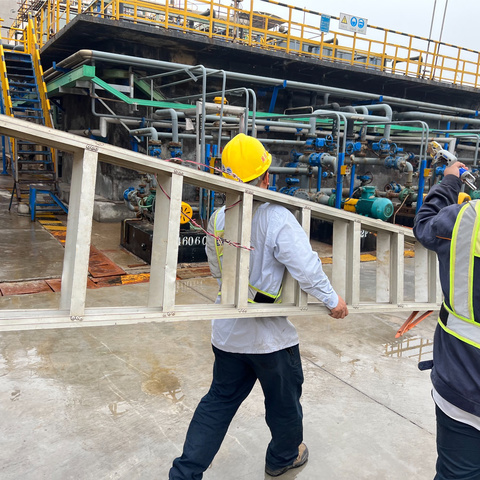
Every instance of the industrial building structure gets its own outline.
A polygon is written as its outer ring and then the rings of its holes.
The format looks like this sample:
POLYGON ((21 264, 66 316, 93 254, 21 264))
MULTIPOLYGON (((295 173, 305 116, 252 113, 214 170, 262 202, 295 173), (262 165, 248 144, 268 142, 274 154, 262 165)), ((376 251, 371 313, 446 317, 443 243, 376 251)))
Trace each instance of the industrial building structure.
MULTIPOLYGON (((97 327, 119 325, 166 336, 194 320, 200 325, 190 328, 209 342, 201 321, 216 317, 253 316, 276 311, 301 318, 308 325, 312 316, 325 317, 326 307, 308 298, 289 277, 285 279, 283 303, 274 306, 250 305, 247 300, 249 232, 253 200, 277 202, 291 209, 314 241, 332 244, 330 277, 336 290, 346 299, 353 317, 368 331, 366 313, 382 324, 380 335, 386 351, 392 348, 385 339, 413 311, 437 310, 441 300, 435 256, 418 244, 409 228, 427 190, 442 177, 444 165, 435 164, 428 146, 433 140, 458 157, 476 174, 479 141, 478 116, 479 52, 371 26, 381 33, 381 40, 351 32, 318 30, 319 13, 284 5, 284 15, 266 13, 271 2, 252 0, 248 9, 214 0, 149 1, 132 0, 48 1, 24 0, 13 24, 3 29, 1 46, 3 171, 12 181, 8 191, 11 215, 24 212, 32 220, 42 219, 43 211, 68 212, 60 294, 37 303, 33 297, 28 306, 5 295, 0 315, 0 327, 6 338, 18 331, 82 326, 97 327), (92 222, 123 222, 118 242, 151 265, 141 294, 119 293, 112 303, 109 289, 90 290, 92 222), (236 245, 225 248, 224 289, 220 306, 212 303, 213 285, 194 285, 194 295, 179 295, 178 263, 203 261, 204 227, 214 207, 238 203, 225 230, 225 238, 236 245), (274 182, 269 192, 225 179, 219 173, 223 145, 239 131, 258 137, 273 155, 274 182), (365 251, 371 252, 374 262, 362 263, 365 251)), ((369 384, 361 401, 353 395, 342 412, 371 401, 392 410, 379 416, 385 424, 394 423, 389 413, 408 419, 399 429, 407 435, 420 427, 413 454, 407 449, 417 462, 410 463, 392 439, 383 440, 367 426, 381 427, 373 419, 359 427, 379 450, 383 442, 400 475, 427 479, 431 467, 421 464, 422 448, 432 437, 431 420, 402 403, 408 380, 427 396, 428 388, 411 365, 404 366, 407 380, 398 380, 402 369, 396 365, 393 380, 381 360, 377 367, 394 394, 384 393, 379 385, 369 384)), ((338 471, 327 462, 328 479, 397 478, 380 457, 368 451, 376 460, 370 474, 345 463, 338 471)), ((172 414, 169 406, 160 423, 167 453, 162 474, 181 439, 162 429, 172 414)), ((132 456, 129 465, 122 463, 117 478, 154 478, 153 466, 147 475, 132 456)), ((211 478, 259 478, 246 465, 237 477, 226 459, 217 460, 222 465, 211 478)), ((72 478, 94 478, 118 474, 112 466, 94 464, 72 478)), ((352 369, 326 366, 347 384, 361 390, 363 383, 349 382, 358 359, 352 355, 352 369)), ((188 357, 184 333, 164 349, 173 358, 177 349, 188 357)), ((160 392, 176 409, 182 392, 174 385, 160 392)), ((308 360, 318 358, 327 347, 313 334, 308 360)), ((328 323, 323 335, 340 328, 339 340, 347 330, 328 323)), ((340 421, 333 413, 329 431, 335 432, 340 421)), ((9 462, 10 478, 22 471, 9 462)), ((478 190, 466 188, 465 194, 475 198, 478 190)), ((419 350, 432 343, 420 337, 419 350)), ((304 478, 320 478, 306 468, 304 478)), ((427 411, 426 399, 421 400, 421 412, 427 411)), ((58 478, 69 478, 61 467, 58 478)), ((25 478, 36 478, 34 469, 25 478)))

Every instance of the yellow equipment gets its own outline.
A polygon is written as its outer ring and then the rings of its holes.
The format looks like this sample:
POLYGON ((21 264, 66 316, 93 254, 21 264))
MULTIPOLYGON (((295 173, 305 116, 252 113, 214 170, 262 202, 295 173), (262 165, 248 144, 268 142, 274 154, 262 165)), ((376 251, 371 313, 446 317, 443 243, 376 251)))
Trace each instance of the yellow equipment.
POLYGON ((271 154, 267 152, 265 148, 259 140, 253 137, 240 133, 227 143, 222 153, 222 169, 224 177, 245 182, 249 182, 259 177, 269 169, 272 159, 271 154))

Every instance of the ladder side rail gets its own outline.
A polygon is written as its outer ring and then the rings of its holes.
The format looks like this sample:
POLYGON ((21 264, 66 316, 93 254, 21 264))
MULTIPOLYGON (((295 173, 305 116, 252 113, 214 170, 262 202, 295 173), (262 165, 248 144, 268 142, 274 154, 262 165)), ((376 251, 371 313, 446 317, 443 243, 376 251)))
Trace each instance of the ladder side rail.
POLYGON ((183 175, 176 173, 171 174, 160 172, 156 176, 160 188, 156 196, 154 224, 148 304, 149 307, 157 307, 162 308, 164 312, 173 312, 175 308, 175 287, 178 257, 178 239, 180 228, 181 206, 182 201, 183 175))
MULTIPOLYGON (((32 18, 29 18, 26 29, 27 39, 26 44, 31 58, 34 74, 36 87, 42 110, 44 125, 53 129, 53 121, 51 105, 47 95, 47 88, 44 79, 43 69, 41 64, 40 53, 40 47, 38 43, 39 34, 37 34, 36 25, 32 18)), ((53 169, 54 181, 58 181, 57 151, 51 147, 50 152, 53 169)), ((57 190, 56 185, 55 186, 55 190, 57 190)))
MULTIPOLYGON (((43 114, 44 125, 53 129, 53 121, 51 105, 47 95, 47 88, 44 79, 43 70, 40 58, 39 46, 36 42, 34 45, 34 50, 31 55, 32 59, 32 63, 35 75, 35 82, 43 114)), ((57 151, 53 148, 50 149, 55 182, 58 178, 57 151)), ((32 23, 31 30, 35 30, 32 23)), ((36 35, 32 36, 36 39, 36 35)))
POLYGON ((68 309, 71 320, 80 320, 84 317, 91 238, 98 156, 97 152, 93 149, 74 153, 72 173, 70 201, 68 218, 62 276, 62 284, 60 302, 60 309, 68 309))
POLYGON ((12 113, 12 102, 10 93, 10 89, 6 64, 5 57, 5 52, 4 48, 0 43, 0 70, 1 82, 3 98, 4 109, 4 113, 9 116, 13 116, 12 113))
MULTIPOLYGON (((2 92, 2 111, 1 113, 9 116, 13 116, 12 108, 13 106, 10 92, 10 88, 7 69, 5 59, 5 50, 2 44, 0 42, 0 73, 2 92)), ((14 158, 14 154, 16 146, 15 138, 11 137, 8 139, 10 151, 12 155, 11 162, 12 168, 13 170, 14 158)))

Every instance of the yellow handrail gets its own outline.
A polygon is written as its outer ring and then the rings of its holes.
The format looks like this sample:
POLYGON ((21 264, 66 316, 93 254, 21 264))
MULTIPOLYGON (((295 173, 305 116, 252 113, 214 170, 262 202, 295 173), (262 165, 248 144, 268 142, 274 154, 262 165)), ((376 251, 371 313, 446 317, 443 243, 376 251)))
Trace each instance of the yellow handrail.
MULTIPOLYGON (((144 0, 94 0, 88 3, 77 0, 52 0, 44 3, 35 15, 34 21, 40 46, 42 46, 65 25, 79 14, 110 18, 121 21, 154 25, 161 28, 178 30, 264 49, 347 64, 380 71, 478 88, 480 52, 374 26, 368 26, 371 37, 343 31, 320 32, 318 26, 296 18, 297 10, 319 17, 320 13, 271 1, 286 14, 281 16, 262 13, 254 9, 255 0, 251 0, 249 10, 222 5, 219 0, 175 0, 173 6, 171 0, 164 0, 163 4, 144 0), (372 38, 376 32, 381 32, 383 38, 372 38)), ((12 27, 17 31, 25 27, 29 1, 25 0, 12 27)))

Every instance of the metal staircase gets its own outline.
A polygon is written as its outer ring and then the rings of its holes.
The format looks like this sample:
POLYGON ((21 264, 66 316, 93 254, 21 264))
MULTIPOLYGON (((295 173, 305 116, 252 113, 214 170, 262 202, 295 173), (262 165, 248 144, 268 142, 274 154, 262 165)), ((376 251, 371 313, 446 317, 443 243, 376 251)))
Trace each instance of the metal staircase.
MULTIPOLYGON (((35 46, 32 54, 6 49, 0 44, 1 63, 0 70, 2 80, 3 108, 6 115, 28 121, 40 125, 52 127, 52 122, 50 114, 50 106, 46 93, 38 50, 35 46)), ((68 212, 66 208, 58 197, 56 160, 54 149, 32 141, 11 139, 13 185, 10 208, 15 197, 19 203, 24 203, 30 206, 31 219, 34 220, 37 211, 43 211, 68 212)))

